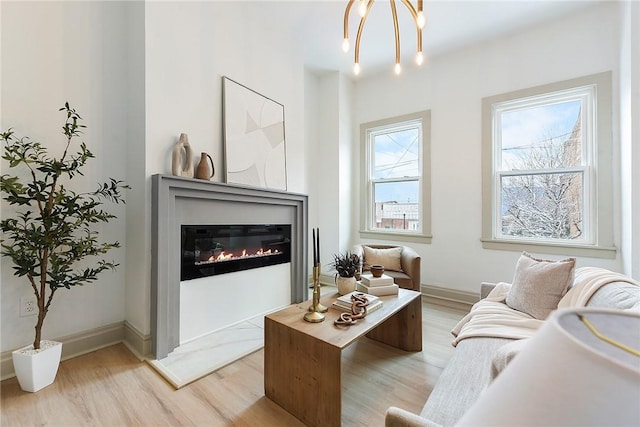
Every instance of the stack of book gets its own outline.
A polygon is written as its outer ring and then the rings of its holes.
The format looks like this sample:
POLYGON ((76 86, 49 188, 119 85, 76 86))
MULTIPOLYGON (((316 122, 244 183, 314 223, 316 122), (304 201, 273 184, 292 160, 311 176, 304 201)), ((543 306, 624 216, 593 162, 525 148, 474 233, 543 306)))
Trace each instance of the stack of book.
POLYGON ((340 296, 336 300, 332 305, 336 309, 347 312, 351 312, 353 302, 351 296, 357 294, 364 295, 370 303, 367 306, 367 313, 370 313, 381 307, 383 303, 377 296, 371 295, 356 291, 351 292, 351 293, 340 296))
POLYGON ((394 281, 392 277, 385 274, 378 278, 374 277, 369 273, 362 274, 361 281, 357 285, 357 290, 364 293, 377 296, 394 295, 398 295, 398 285, 394 284, 394 281))

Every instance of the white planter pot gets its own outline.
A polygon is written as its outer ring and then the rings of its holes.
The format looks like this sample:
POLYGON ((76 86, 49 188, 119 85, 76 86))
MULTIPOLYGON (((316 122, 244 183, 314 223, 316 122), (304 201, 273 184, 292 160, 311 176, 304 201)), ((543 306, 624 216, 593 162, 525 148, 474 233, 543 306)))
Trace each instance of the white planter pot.
POLYGON ((13 363, 15 372, 22 390, 30 392, 35 392, 53 383, 55 379, 61 358, 61 353, 62 343, 53 341, 42 340, 40 349, 35 351, 32 344, 12 352, 13 363))
POLYGON ((353 277, 342 277, 338 276, 336 279, 336 284, 338 289, 338 293, 341 295, 347 294, 356 290, 356 279, 353 277))

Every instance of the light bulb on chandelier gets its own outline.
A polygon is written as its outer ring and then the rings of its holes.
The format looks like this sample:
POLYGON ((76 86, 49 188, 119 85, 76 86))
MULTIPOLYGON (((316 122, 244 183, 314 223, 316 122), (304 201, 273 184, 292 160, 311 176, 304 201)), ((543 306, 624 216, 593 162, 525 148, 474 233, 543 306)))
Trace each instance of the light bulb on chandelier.
MULTIPOLYGON (((417 11, 409 0, 402 0, 402 4, 404 4, 411 14, 416 29, 417 37, 417 50, 415 60, 417 65, 421 66, 424 62, 424 56, 422 50, 422 29, 426 23, 426 18, 423 11, 423 0, 417 0, 417 11)), ((360 73, 359 55, 361 35, 366 21, 369 15, 370 10, 373 4, 373 0, 358 0, 358 10, 360 17, 355 44, 353 73, 357 75, 360 73)), ((400 47, 399 28, 395 0, 390 1, 395 37, 396 63, 394 70, 397 76, 401 73, 400 56, 400 47)), ((342 50, 347 53, 350 47, 348 33, 348 24, 349 14, 355 0, 349 0, 345 9, 344 20, 342 50)))
POLYGON ((366 15, 367 11, 367 1, 365 0, 359 0, 359 9, 358 9, 360 17, 364 17, 366 15))
POLYGON ((424 28, 424 27, 426 23, 426 19, 424 15, 423 11, 418 11, 420 12, 417 12, 416 22, 417 26, 421 29, 424 28))
POLYGON ((348 38, 346 38, 343 40, 342 47, 343 52, 347 53, 349 51, 350 45, 348 38))

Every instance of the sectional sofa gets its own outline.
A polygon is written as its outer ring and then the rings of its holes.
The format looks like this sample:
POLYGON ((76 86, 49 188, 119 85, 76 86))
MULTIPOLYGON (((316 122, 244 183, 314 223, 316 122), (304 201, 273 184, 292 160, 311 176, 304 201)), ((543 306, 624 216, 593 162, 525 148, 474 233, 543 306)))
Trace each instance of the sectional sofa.
MULTIPOLYGON (((385 425, 389 427, 432 426, 453 426, 473 404, 489 384, 496 373, 497 357, 506 344, 532 336, 544 321, 512 308, 507 304, 514 285, 506 283, 493 284, 483 283, 480 290, 481 299, 453 330, 455 350, 453 355, 437 382, 421 412, 417 415, 396 407, 391 407, 386 411, 385 425), (510 327, 510 315, 513 322, 510 327)), ((628 277, 601 268, 584 267, 576 269, 568 268, 570 284, 564 289, 560 286, 560 297, 557 303, 557 308, 584 307, 608 308, 640 311, 640 283, 628 277)), ((516 271, 515 282, 519 277, 516 271)), ((502 364, 505 359, 502 353, 502 364)))

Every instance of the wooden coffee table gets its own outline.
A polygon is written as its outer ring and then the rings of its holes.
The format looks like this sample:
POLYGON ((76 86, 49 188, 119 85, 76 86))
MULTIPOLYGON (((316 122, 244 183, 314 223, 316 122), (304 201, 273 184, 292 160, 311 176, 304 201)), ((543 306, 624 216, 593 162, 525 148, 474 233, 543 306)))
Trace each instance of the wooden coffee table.
MULTIPOLYGON (((332 308, 325 314, 326 318, 322 323, 307 323, 303 318, 311 301, 293 305, 265 317, 264 378, 265 395, 309 426, 341 426, 341 353, 343 349, 364 336, 407 351, 422 351, 422 316, 421 293, 400 288, 398 295, 381 297, 384 305, 350 327, 336 327, 333 322, 342 312, 332 308)), ((329 308, 338 294, 321 297, 321 303, 329 308)))

